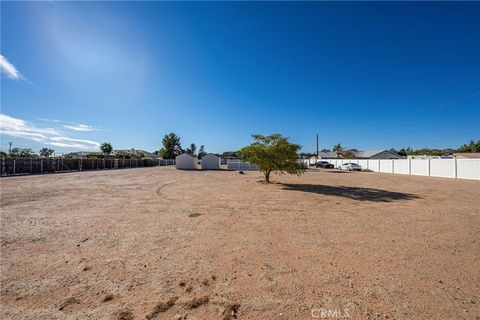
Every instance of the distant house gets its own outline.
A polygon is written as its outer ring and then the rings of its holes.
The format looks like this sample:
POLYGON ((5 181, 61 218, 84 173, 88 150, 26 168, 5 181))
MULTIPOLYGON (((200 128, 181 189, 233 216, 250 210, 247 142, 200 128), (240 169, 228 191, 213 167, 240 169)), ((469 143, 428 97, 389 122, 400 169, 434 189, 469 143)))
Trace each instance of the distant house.
POLYGON ((318 160, 325 159, 338 159, 339 157, 333 152, 319 152, 318 155, 318 159, 317 158, 316 153, 306 154, 304 154, 307 160, 304 161, 304 163, 306 163, 310 165, 314 165, 317 160, 318 160))
POLYGON ((183 154, 177 156, 175 161, 176 167, 176 169, 185 170, 196 170, 198 161, 197 157, 195 157, 187 153, 183 153, 183 154))
POLYGON ((230 160, 240 160, 240 158, 238 154, 238 151, 230 151, 228 152, 222 152, 224 153, 220 156, 221 158, 221 164, 228 164, 226 163, 230 160))
POLYGON ((387 150, 375 150, 371 151, 359 151, 355 152, 355 158, 362 159, 401 159, 402 157, 396 154, 391 153, 387 150))
MULTIPOLYGON (((401 159, 402 157, 398 155, 392 153, 387 150, 360 151, 346 150, 346 152, 350 151, 354 156, 354 158, 359 159, 401 159)), ((334 152, 319 152, 319 159, 340 159, 341 157, 334 152)), ((311 159, 315 159, 314 155, 311 159)))
POLYGON ((425 160, 430 159, 450 159, 454 158, 451 156, 447 156, 429 155, 408 155, 407 158, 408 159, 416 160, 421 159, 425 160))
POLYGON ((238 152, 239 151, 230 151, 226 152, 223 152, 222 156, 221 157, 226 160, 232 159, 236 160, 239 159, 238 152))
POLYGON ((339 158, 335 152, 334 152, 328 151, 330 152, 319 152, 318 157, 320 159, 337 159, 339 158))
POLYGON ((480 152, 474 152, 470 153, 455 153, 452 155, 456 158, 461 159, 479 159, 480 157, 480 152))

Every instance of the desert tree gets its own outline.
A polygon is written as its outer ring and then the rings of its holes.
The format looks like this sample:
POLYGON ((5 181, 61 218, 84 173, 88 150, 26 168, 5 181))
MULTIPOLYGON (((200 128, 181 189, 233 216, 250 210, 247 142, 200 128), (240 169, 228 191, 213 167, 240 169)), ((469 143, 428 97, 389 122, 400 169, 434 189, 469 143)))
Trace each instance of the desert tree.
POLYGON ((162 148, 158 150, 157 155, 163 159, 168 159, 166 158, 167 156, 167 152, 165 148, 162 148))
POLYGON ((190 154, 194 156, 196 155, 196 150, 197 148, 195 143, 191 143, 190 147, 188 147, 185 151, 190 154))
POLYGON ((37 157, 39 156, 35 154, 31 148, 13 148, 9 154, 10 157, 19 157, 28 158, 37 157))
POLYGON ((200 159, 206 155, 207 155, 207 151, 206 153, 204 145, 201 145, 198 153, 198 158, 200 159))
POLYGON ((343 149, 340 143, 339 143, 335 145, 332 150, 334 151, 332 152, 338 153, 342 151, 343 151, 343 149))
POLYGON ((161 158, 168 159, 173 159, 178 155, 182 153, 183 153, 183 149, 181 147, 180 137, 178 136, 174 133, 170 133, 165 135, 162 141, 163 144, 163 148, 159 150, 159 155, 163 157, 161 158))
POLYGON ((480 152, 480 141, 479 139, 476 143, 474 140, 471 140, 469 144, 465 144, 458 148, 458 152, 480 152))
POLYGON ((264 175, 266 183, 270 183, 270 176, 272 172, 282 174, 289 174, 300 175, 305 172, 305 168, 299 161, 299 152, 301 145, 290 143, 288 139, 279 134, 274 134, 267 136, 256 134, 252 135, 252 136, 254 142, 240 150, 239 154, 242 159, 251 163, 256 164, 264 175))
POLYGON ((47 158, 45 157, 48 157, 54 153, 54 151, 55 150, 51 149, 45 147, 41 149, 40 150, 39 152, 40 156, 47 158))
POLYGON ((101 144, 100 147, 101 152, 105 155, 110 155, 111 151, 112 153, 113 148, 111 144, 106 142, 105 142, 101 144))

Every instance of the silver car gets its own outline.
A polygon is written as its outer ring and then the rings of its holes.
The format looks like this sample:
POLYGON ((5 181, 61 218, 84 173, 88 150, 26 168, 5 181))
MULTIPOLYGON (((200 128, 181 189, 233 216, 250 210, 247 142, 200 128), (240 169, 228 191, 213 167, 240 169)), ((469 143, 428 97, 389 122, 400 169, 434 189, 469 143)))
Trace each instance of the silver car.
POLYGON ((363 167, 355 163, 345 163, 340 166, 339 167, 340 170, 353 171, 361 171, 363 167))

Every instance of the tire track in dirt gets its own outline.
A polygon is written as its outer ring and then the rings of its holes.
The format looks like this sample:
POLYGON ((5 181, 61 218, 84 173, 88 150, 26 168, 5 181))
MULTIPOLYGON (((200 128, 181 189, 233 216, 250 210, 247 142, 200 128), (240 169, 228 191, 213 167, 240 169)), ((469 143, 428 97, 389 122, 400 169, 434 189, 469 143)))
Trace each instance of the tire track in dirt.
POLYGON ((159 185, 157 185, 157 188, 155 192, 157 196, 162 198, 163 199, 172 201, 176 200, 176 199, 169 197, 168 197, 164 191, 164 188, 168 186, 170 186, 178 182, 176 181, 172 181, 159 185))

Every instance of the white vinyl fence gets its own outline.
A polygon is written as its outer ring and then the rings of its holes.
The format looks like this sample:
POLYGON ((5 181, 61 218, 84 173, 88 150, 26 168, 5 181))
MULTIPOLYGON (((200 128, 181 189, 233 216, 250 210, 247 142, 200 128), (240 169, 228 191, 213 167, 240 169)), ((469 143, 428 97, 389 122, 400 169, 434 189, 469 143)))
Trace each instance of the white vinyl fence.
POLYGON ((327 161, 338 167, 344 163, 352 162, 361 165, 363 169, 367 169, 376 172, 426 176, 465 179, 480 180, 480 159, 391 159, 373 159, 369 160, 365 159, 320 159, 323 161, 327 161))
POLYGON ((240 160, 228 160, 227 163, 227 170, 235 170, 250 171, 254 171, 259 170, 257 166, 255 164, 247 163, 249 162, 244 162, 240 160))

